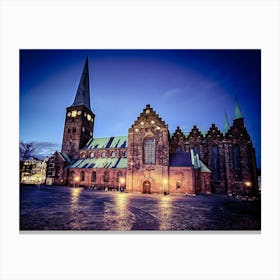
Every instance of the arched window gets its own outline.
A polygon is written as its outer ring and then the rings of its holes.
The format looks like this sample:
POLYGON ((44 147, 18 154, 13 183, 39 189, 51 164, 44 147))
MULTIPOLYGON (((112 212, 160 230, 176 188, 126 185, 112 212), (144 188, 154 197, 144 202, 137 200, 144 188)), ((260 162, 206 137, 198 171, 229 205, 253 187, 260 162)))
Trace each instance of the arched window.
POLYGON ((119 182, 120 182, 120 178, 122 177, 122 173, 120 170, 117 174, 117 176, 116 181, 119 182))
POLYGON ((233 146, 233 162, 234 170, 235 180, 237 181, 241 181, 242 179, 242 175, 240 163, 240 152, 239 145, 235 144, 233 146))
POLYGON ((104 158, 106 157, 106 153, 104 152, 103 151, 101 157, 104 158))
POLYGON ((85 173, 83 170, 80 175, 80 181, 84 181, 85 179, 85 173))
POLYGON ((111 156, 113 159, 115 156, 115 151, 112 151, 111 156))
POLYGON ((177 152, 182 152, 182 150, 180 146, 177 146, 176 151, 177 152))
POLYGON ((148 138, 146 138, 144 142, 144 164, 155 164, 155 139, 150 137, 148 138))
POLYGON ((94 152, 91 152, 90 155, 91 158, 94 158, 94 152))
POLYGON ((81 158, 86 158, 86 153, 81 153, 81 158))
POLYGON ((94 170, 92 173, 92 179, 91 177, 92 182, 96 182, 96 173, 94 170))
POLYGON ((218 181, 219 179, 219 160, 218 149, 217 145, 213 145, 211 151, 211 161, 210 165, 211 171, 212 171, 211 176, 214 181, 218 181))
POLYGON ((73 169, 70 173, 70 178, 73 179, 75 178, 75 171, 73 169))
POLYGON ((123 157, 127 157, 127 152, 125 150, 123 153, 123 157))
POLYGON ((105 182, 109 182, 109 172, 107 171, 105 171, 103 177, 103 181, 105 182))
POLYGON ((195 145, 193 148, 194 155, 198 154, 199 156, 199 149, 198 145, 195 145))

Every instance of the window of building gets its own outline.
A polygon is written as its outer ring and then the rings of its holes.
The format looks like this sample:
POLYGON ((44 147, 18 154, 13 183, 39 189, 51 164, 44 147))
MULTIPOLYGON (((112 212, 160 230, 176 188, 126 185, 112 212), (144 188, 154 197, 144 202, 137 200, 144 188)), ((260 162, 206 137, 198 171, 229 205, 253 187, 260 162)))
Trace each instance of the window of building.
POLYGON ((181 187, 181 183, 180 182, 176 182, 176 189, 180 189, 181 187))
POLYGON ((81 153, 81 158, 86 158, 86 153, 81 153))
POLYGON ((105 171, 103 177, 103 181, 105 182, 109 182, 109 172, 107 171, 105 171))
POLYGON ((73 128, 73 133, 77 132, 76 131, 76 127, 73 128))
POLYGON ((104 158, 106 157, 106 153, 104 152, 102 152, 102 156, 101 154, 102 158, 104 158))
POLYGON ((96 182, 96 172, 94 170, 92 173, 92 182, 96 182))
POLYGON ((70 178, 73 179, 75 178, 75 171, 73 169, 70 173, 70 178))
POLYGON ((127 152, 125 150, 123 153, 123 157, 127 157, 127 152))
POLYGON ((213 145, 211 149, 211 165, 210 163, 212 174, 211 172, 211 176, 214 181, 218 181, 219 179, 219 158, 218 149, 217 145, 213 145))
POLYGON ((193 148, 194 155, 198 154, 199 156, 199 149, 198 145, 195 145, 193 148))
POLYGON ((94 152, 91 152, 90 155, 91 158, 94 158, 94 152))
POLYGON ((242 179, 242 175, 240 161, 240 149, 238 144, 234 144, 233 147, 233 160, 234 172, 235 180, 237 181, 241 181, 242 179))
POLYGON ((180 146, 177 146, 176 151, 177 152, 182 152, 182 150, 180 146))
POLYGON ((71 129, 69 127, 67 131, 69 134, 71 131, 71 129))
POLYGON ((112 151, 111 156, 113 159, 115 157, 115 153, 116 152, 112 151))
POLYGON ((146 138, 144 142, 144 164, 155 164, 155 139, 150 137, 148 138, 146 138))
POLYGON ((83 181, 85 180, 85 172, 83 170, 80 175, 80 180, 83 181))

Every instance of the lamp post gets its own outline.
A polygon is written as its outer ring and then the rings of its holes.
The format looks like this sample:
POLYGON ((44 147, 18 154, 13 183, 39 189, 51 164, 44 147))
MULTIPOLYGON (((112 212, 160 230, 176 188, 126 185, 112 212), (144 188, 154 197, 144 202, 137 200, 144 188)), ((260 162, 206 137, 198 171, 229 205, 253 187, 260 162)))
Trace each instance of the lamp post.
POLYGON ((167 181, 168 183, 167 179, 163 179, 163 189, 164 195, 167 195, 167 181))
POLYGON ((121 193, 123 190, 123 186, 125 182, 125 178, 123 177, 122 176, 119 180, 120 185, 120 189, 121 193))
POLYGON ((79 177, 77 175, 74 179, 74 189, 76 187, 76 183, 79 181, 79 177))

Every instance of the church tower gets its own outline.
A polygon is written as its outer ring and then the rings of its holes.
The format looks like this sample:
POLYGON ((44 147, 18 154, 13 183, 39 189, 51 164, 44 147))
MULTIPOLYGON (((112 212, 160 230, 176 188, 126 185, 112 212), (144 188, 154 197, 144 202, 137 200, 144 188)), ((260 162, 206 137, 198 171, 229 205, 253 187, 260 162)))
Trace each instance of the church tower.
POLYGON ((62 144, 62 148, 61 152, 69 155, 71 159, 77 159, 79 156, 79 150, 85 146, 88 141, 93 135, 94 122, 95 116, 91 109, 90 104, 90 93, 89 78, 88 59, 87 57, 76 93, 75 99, 72 105, 66 109, 65 123, 64 127, 64 131, 62 144))

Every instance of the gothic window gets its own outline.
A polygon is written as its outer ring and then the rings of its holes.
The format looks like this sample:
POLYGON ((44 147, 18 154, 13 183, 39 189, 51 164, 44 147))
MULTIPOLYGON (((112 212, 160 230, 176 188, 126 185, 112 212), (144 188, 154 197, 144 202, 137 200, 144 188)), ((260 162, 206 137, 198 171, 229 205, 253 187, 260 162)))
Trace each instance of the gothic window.
POLYGON ((125 150, 123 153, 123 157, 127 157, 127 152, 125 150))
POLYGON ((74 179, 75 175, 75 171, 73 169, 70 173, 71 180, 72 179, 74 179))
POLYGON ((180 189, 181 185, 181 183, 180 182, 176 182, 176 189, 180 189))
POLYGON ((117 176, 116 181, 119 182, 120 182, 120 178, 122 177, 122 173, 120 170, 117 174, 117 176))
POLYGON ((238 145, 236 144, 234 144, 233 147, 233 161, 234 171, 235 179, 236 181, 240 181, 242 180, 242 176, 240 162, 240 150, 238 145))
POLYGON ((212 178, 214 181, 218 181, 219 179, 219 160, 218 149, 217 145, 213 145, 211 151, 211 162, 210 164, 212 173, 211 174, 212 178))
POLYGON ((198 145, 196 145, 193 147, 194 155, 198 154, 199 156, 199 149, 198 145))
POLYGON ((73 133, 77 132, 76 131, 76 127, 73 128, 73 133))
POLYGON ((115 157, 115 153, 114 150, 111 154, 111 157, 114 158, 115 157))
POLYGON ((176 149, 176 152, 182 152, 182 150, 180 146, 179 145, 176 149))
POLYGON ((155 164, 155 139, 150 137, 148 138, 146 138, 144 142, 144 164, 155 164))
POLYGON ((102 158, 104 158, 106 157, 106 153, 104 152, 102 152, 102 156, 101 154, 102 158))
POLYGON ((67 131, 69 134, 71 131, 71 129, 69 127, 67 131))
POLYGON ((92 173, 92 182, 96 182, 96 172, 94 170, 92 173))
POLYGON ((94 158, 94 152, 91 152, 90 155, 91 158, 94 158))
POLYGON ((80 175, 80 180, 83 181, 85 180, 85 172, 83 170, 80 175))
POLYGON ((86 158, 86 154, 85 153, 81 153, 81 157, 84 158, 86 158))
POLYGON ((105 182, 109 182, 109 172, 107 171, 105 171, 103 177, 103 181, 105 182))

